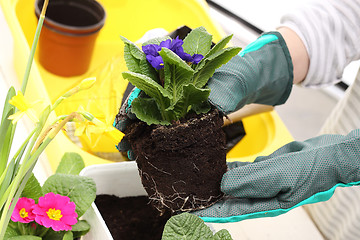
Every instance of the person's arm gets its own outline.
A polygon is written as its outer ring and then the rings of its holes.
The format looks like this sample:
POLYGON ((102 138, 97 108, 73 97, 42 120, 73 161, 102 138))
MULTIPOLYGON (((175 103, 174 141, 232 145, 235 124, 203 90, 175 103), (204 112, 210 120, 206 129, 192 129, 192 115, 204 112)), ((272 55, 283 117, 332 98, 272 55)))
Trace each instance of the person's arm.
POLYGON ((294 31, 287 27, 279 27, 278 31, 283 37, 289 50, 291 58, 293 65, 293 83, 296 84, 302 82, 305 78, 307 74, 309 66, 309 56, 307 52, 306 48, 303 42, 298 35, 294 31))
MULTIPOLYGON (((304 44, 310 60, 308 71, 305 78, 301 83, 302 86, 309 87, 322 87, 335 84, 341 80, 344 69, 350 62, 360 58, 360 0, 320 0, 308 3, 284 15, 281 19, 281 24, 279 30, 281 32, 280 28, 287 28, 295 32, 304 44)), ((296 74, 295 69, 296 67, 294 63, 294 74, 296 74)), ((288 46, 290 51, 291 46, 288 46)))

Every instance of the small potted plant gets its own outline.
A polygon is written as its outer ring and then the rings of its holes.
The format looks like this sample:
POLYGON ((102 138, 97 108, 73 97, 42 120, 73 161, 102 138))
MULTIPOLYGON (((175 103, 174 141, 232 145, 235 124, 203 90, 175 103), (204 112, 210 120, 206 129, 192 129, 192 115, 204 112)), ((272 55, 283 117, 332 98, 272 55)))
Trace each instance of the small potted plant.
MULTIPOLYGON (((161 212, 169 211, 174 212, 202 209, 209 206, 221 199, 223 195, 220 189, 221 178, 227 169, 226 162, 225 136, 222 129, 223 119, 219 111, 211 106, 208 101, 210 91, 206 84, 217 68, 227 62, 241 50, 237 47, 226 47, 232 36, 227 36, 213 46, 212 37, 202 26, 193 30, 183 39, 166 37, 153 39, 143 43, 142 49, 122 36, 125 45, 124 55, 129 72, 123 72, 123 77, 143 92, 132 101, 130 111, 140 120, 127 126, 125 132, 125 141, 129 142, 135 155, 142 183, 153 205, 161 212)), ((120 123, 126 117, 121 110, 116 118, 115 125, 120 123)))

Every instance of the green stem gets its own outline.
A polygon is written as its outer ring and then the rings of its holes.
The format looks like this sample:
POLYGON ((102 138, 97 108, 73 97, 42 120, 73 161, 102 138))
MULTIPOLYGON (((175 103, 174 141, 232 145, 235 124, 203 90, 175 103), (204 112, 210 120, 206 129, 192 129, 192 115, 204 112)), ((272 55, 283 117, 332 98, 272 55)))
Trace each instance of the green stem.
POLYGON ((18 223, 17 225, 19 230, 21 234, 22 235, 27 235, 27 231, 25 225, 23 223, 19 222, 18 223))
POLYGON ((28 81, 32 64, 33 62, 35 52, 39 38, 40 34, 43 24, 48 3, 49 0, 45 0, 43 6, 39 19, 36 30, 34 38, 28 59, 27 64, 24 75, 21 88, 21 92, 25 95, 26 88, 28 81))
MULTIPOLYGON (((12 171, 13 173, 13 170, 9 169, 9 165, 14 162, 15 162, 17 158, 21 158, 23 150, 25 149, 29 141, 35 132, 35 130, 33 130, 28 136, 21 146, 15 154, 3 173, 0 178, 0 186, 2 186, 2 184, 6 175, 9 171, 12 171)), ((3 196, 1 190, 0 191, 0 196, 3 196)))
POLYGON ((38 236, 42 238, 43 237, 44 237, 49 230, 50 228, 43 227, 41 231, 38 232, 38 236))
POLYGON ((50 113, 42 113, 46 116, 42 116, 42 121, 38 122, 34 130, 35 132, 32 139, 24 158, 23 163, 20 167, 16 176, 11 183, 4 196, 6 196, 7 200, 4 207, 2 204, 0 206, 3 206, 3 211, 0 220, 0 239, 2 239, 5 233, 5 230, 9 220, 12 212, 18 199, 19 198, 14 196, 18 195, 18 197, 21 193, 17 194, 19 187, 23 180, 29 169, 25 168, 27 162, 30 160, 32 148, 33 148, 35 144, 37 139, 40 134, 43 127, 49 114, 50 113), (10 204, 13 202, 15 204, 10 204))

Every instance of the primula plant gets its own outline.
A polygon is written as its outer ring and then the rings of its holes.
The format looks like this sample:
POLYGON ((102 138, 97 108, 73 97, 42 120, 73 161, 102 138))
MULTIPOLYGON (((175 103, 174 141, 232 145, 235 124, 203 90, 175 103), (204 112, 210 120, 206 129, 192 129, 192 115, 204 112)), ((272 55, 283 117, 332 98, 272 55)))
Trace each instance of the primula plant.
POLYGON ((96 195, 96 186, 94 181, 90 178, 78 175, 81 170, 85 165, 80 155, 73 153, 66 153, 63 157, 54 175, 50 176, 41 187, 34 175, 31 176, 24 189, 11 215, 11 221, 6 231, 4 240, 14 238, 19 239, 27 239, 31 236, 35 239, 71 239, 79 237, 87 233, 91 227, 85 220, 78 220, 90 206, 95 199, 96 195))
POLYGON ((217 68, 227 62, 241 50, 237 47, 226 47, 233 35, 225 37, 213 46, 212 41, 212 36, 202 26, 193 30, 182 40, 178 38, 172 39, 168 37, 152 39, 144 43, 141 49, 124 37, 121 38, 125 44, 124 51, 125 60, 129 71, 123 73, 123 77, 127 79, 134 85, 147 95, 140 98, 135 98, 131 105, 133 113, 141 120, 145 122, 149 125, 156 124, 168 125, 184 117, 190 111, 195 111, 197 114, 209 112, 210 106, 207 101, 210 93, 210 89, 206 88, 206 84, 217 68))

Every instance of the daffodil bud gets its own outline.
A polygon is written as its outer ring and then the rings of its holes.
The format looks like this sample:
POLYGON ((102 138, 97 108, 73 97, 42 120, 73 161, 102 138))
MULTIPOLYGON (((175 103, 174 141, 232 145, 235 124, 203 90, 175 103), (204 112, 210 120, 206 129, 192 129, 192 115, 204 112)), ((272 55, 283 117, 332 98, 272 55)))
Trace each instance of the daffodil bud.
POLYGON ((81 81, 79 85, 80 90, 85 90, 90 88, 95 84, 96 80, 96 78, 94 77, 90 77, 92 78, 87 78, 81 81))

